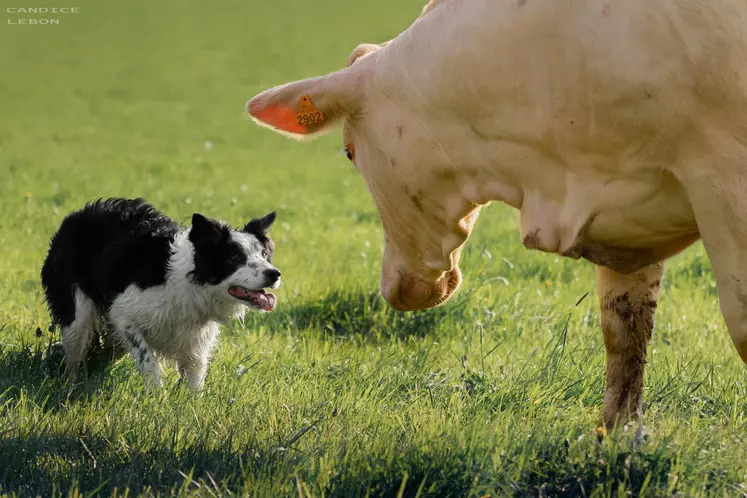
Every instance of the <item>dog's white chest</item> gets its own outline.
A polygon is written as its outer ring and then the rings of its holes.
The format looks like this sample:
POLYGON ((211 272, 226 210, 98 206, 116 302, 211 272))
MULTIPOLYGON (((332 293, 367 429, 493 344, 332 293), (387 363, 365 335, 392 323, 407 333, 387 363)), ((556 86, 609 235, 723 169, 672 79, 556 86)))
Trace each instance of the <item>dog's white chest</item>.
POLYGON ((198 296, 189 293, 189 288, 182 291, 165 285, 142 290, 133 284, 116 298, 109 312, 109 319, 120 329, 126 326, 136 326, 150 347, 154 349, 159 355, 176 358, 188 351, 197 351, 212 347, 218 335, 220 325, 209 317, 198 296))

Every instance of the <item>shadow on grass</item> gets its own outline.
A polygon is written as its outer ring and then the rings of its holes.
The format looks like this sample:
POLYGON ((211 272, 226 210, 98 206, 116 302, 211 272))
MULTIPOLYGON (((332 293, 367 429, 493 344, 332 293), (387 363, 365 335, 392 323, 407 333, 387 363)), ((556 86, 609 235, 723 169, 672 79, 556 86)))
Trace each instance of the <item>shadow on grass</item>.
POLYGON ((577 445, 546 434, 537 438, 530 433, 528 437, 510 444, 498 457, 494 448, 477 445, 467 449, 455 449, 444 443, 438 451, 425 451, 419 446, 409 448, 384 464, 374 456, 363 466, 370 474, 343 473, 333 486, 331 496, 555 496, 559 497, 600 496, 679 496, 678 491, 686 486, 670 482, 673 474, 687 475, 696 482, 707 483, 700 488, 707 494, 713 490, 740 490, 740 477, 704 460, 694 459, 683 462, 682 455, 664 445, 643 451, 637 449, 624 437, 609 445, 586 441, 577 445))
POLYGON ((77 385, 71 389, 71 384, 64 372, 64 354, 60 343, 50 343, 46 346, 0 347, 0 402, 11 400, 30 399, 45 411, 57 411, 66 403, 78 401, 91 394, 98 392, 106 379, 106 370, 112 363, 114 358, 104 354, 93 356, 86 361, 87 374, 86 382, 77 385))
POLYGON ((465 309, 468 296, 461 296, 443 306, 425 311, 405 313, 396 311, 387 304, 377 291, 350 291, 334 290, 317 301, 286 305, 267 315, 247 314, 244 323, 247 328, 265 327, 272 332, 303 331, 314 329, 337 336, 345 336, 384 337, 388 338, 413 336, 422 337, 440 329, 454 325, 465 316, 465 309))
POLYGON ((0 460, 4 462, 0 469, 0 492, 18 492, 21 496, 51 496, 54 492, 65 494, 74 487, 88 495, 99 495, 110 496, 115 488, 121 491, 128 487, 133 496, 149 488, 158 489, 180 487, 192 470, 195 479, 203 477, 207 480, 207 471, 213 478, 223 480, 224 476, 242 475, 242 459, 239 453, 220 450, 208 450, 199 446, 186 448, 177 456, 171 448, 155 447, 143 451, 133 448, 113 448, 110 441, 100 438, 84 438, 47 435, 22 438, 5 438, 0 441, 0 460))
MULTIPOLYGON (((588 496, 593 493, 615 496, 623 487, 633 496, 671 494, 678 488, 667 490, 668 480, 677 459, 676 454, 660 447, 647 452, 606 448, 602 445, 587 445, 570 452, 567 440, 528 441, 529 451, 519 443, 510 447, 495 465, 484 453, 488 448, 456 451, 443 445, 435 452, 412 446, 399 451, 392 448, 388 455, 350 455, 344 458, 347 462, 333 477, 322 482, 310 461, 316 456, 299 452, 279 452, 253 444, 237 449, 228 441, 226 447, 209 449, 199 442, 177 452, 171 447, 157 446, 143 450, 134 447, 114 448, 112 442, 102 438, 81 438, 49 435, 24 438, 6 438, 0 441, 0 490, 28 495, 50 496, 55 491, 65 493, 75 486, 86 495, 111 495, 115 487, 120 491, 129 488, 131 496, 150 491, 168 494, 202 487, 223 496, 229 492, 260 492, 256 485, 267 487, 273 496, 296 495, 297 479, 316 493, 322 490, 329 496, 474 496, 588 496)), ((728 488, 737 485, 732 476, 711 469, 679 469, 708 474, 709 484, 705 490, 728 488)), ((311 453, 325 454, 321 448, 311 453)))

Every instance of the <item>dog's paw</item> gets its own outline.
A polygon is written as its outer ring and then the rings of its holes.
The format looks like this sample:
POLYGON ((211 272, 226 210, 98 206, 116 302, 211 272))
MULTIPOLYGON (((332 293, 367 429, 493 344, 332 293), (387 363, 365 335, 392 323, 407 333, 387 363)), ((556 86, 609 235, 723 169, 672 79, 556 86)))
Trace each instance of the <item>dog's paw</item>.
POLYGON ((636 424, 633 442, 634 447, 638 448, 642 446, 648 437, 648 432, 645 426, 641 422, 637 422, 636 424))
POLYGON ((146 390, 150 392, 152 391, 156 391, 160 390, 163 386, 163 382, 160 374, 147 373, 143 376, 144 378, 144 383, 146 390))
POLYGON ((204 382, 200 379, 195 380, 187 379, 186 385, 190 391, 201 391, 204 385, 204 382))

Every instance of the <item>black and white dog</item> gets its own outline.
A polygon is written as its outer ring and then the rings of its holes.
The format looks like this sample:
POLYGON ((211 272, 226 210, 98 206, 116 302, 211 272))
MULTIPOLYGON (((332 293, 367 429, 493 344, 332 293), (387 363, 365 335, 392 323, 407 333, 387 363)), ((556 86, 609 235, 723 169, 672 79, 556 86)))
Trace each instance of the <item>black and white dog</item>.
POLYGON ((155 354, 176 360, 180 374, 190 388, 200 388, 203 384, 210 354, 219 335, 220 324, 242 316, 247 307, 271 312, 276 306, 276 297, 263 289, 279 287, 281 273, 272 263, 274 244, 267 234, 276 217, 276 212, 251 221, 241 230, 235 230, 221 222, 194 213, 191 228, 183 227, 141 199, 112 198, 89 203, 82 209, 67 216, 52 239, 49 251, 41 272, 41 279, 53 323, 61 328, 67 371, 74 377, 82 361, 92 346, 122 345, 135 359, 148 387, 161 386, 161 371, 155 354))

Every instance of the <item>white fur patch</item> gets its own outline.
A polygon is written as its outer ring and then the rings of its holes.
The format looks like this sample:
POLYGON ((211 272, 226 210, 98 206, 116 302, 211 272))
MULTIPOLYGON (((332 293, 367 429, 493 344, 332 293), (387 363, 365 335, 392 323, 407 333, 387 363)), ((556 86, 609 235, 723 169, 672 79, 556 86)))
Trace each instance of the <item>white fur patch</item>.
POLYGON ((86 354, 90 346, 94 331, 101 329, 102 322, 101 317, 92 300, 86 296, 83 292, 76 288, 75 293, 75 320, 67 327, 63 327, 62 332, 62 336, 63 348, 65 352, 66 366, 67 371, 71 374, 75 373, 86 354))

